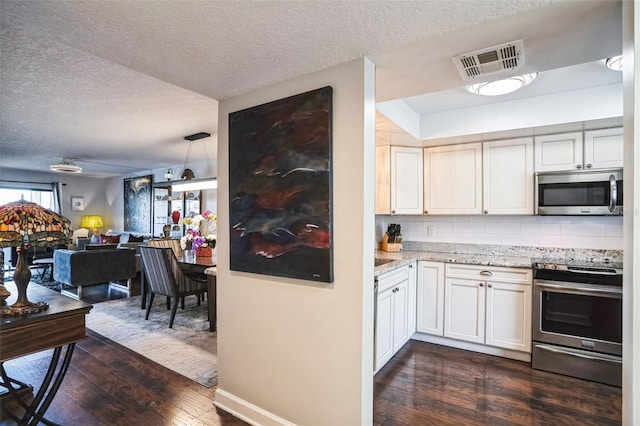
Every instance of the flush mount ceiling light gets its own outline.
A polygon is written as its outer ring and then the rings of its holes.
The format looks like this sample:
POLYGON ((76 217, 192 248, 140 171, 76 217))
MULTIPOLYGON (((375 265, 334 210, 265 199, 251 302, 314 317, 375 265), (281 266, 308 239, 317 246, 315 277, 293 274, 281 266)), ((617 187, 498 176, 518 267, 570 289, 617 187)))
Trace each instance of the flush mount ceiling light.
POLYGON ((621 55, 609 58, 605 61, 607 67, 612 70, 617 71, 622 71, 623 67, 623 56, 621 55))
POLYGON ((469 85, 464 88, 471 93, 486 96, 495 96, 502 95, 513 92, 526 86, 532 82, 537 77, 538 73, 532 73, 510 77, 498 80, 469 85))
POLYGON ((83 170, 83 168, 75 164, 75 160, 71 159, 63 159, 62 163, 50 165, 50 170, 58 172, 69 173, 81 173, 83 170))

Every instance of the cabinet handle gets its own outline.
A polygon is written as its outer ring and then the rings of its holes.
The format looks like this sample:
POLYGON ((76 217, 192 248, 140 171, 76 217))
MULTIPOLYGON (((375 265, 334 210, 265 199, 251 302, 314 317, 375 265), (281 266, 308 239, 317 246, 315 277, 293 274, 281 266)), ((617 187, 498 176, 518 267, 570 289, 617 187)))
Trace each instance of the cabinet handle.
POLYGON ((479 283, 479 287, 483 287, 485 285, 483 283, 479 283))
POLYGON ((428 210, 425 210, 424 213, 427 214, 428 214, 428 210))
POLYGON ((577 164, 576 167, 577 169, 581 169, 582 167, 582 165, 581 164, 577 164))
POLYGON ((411 269, 413 268, 413 265, 411 264, 407 266, 411 269))
POLYGON ((394 214, 397 212, 394 210, 392 210, 391 213, 394 214))
POLYGON ((490 288, 493 286, 491 284, 487 284, 487 287, 490 288))
POLYGON ((592 164, 589 163, 585 166, 588 168, 592 168, 592 164))
POLYGON ((484 214, 488 214, 488 210, 484 210, 483 214, 484 212, 484 214))
POLYGON ((484 270, 480 272, 480 275, 484 276, 488 276, 491 277, 493 272, 484 270))

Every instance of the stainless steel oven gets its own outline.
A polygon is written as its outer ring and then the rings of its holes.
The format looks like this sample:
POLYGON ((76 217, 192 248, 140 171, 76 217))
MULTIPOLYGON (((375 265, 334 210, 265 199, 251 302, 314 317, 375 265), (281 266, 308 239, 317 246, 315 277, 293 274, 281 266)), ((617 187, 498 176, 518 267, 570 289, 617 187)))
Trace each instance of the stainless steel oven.
POLYGON ((561 172, 536 173, 535 178, 536 185, 535 198, 535 213, 541 215, 621 215, 623 203, 623 169, 612 169, 610 170, 593 170, 561 172))
POLYGON ((583 265, 536 262, 534 266, 532 352, 532 368, 544 370, 614 385, 621 386, 622 373, 622 268, 620 264, 583 265))

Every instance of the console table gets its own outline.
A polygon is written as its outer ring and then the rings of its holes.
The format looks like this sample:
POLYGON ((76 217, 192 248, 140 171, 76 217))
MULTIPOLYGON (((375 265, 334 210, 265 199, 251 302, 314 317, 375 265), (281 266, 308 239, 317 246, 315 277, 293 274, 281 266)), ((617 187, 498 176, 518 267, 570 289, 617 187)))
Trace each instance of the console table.
MULTIPOLYGON (((93 306, 83 302, 70 299, 32 282, 27 289, 28 299, 34 302, 45 302, 49 304, 48 311, 20 316, 0 318, 0 397, 4 403, 6 399, 13 398, 25 411, 20 417, 13 413, 8 413, 18 424, 33 425, 40 423, 55 424, 44 418, 45 413, 52 401, 68 369, 76 342, 86 339, 85 317, 93 306), (26 393, 30 394, 34 390, 32 386, 11 378, 5 369, 4 363, 12 359, 53 348, 50 365, 41 385, 32 400, 23 398, 26 393)), ((4 285, 12 294, 6 301, 9 306, 16 300, 17 290, 13 282, 9 282, 4 285)))

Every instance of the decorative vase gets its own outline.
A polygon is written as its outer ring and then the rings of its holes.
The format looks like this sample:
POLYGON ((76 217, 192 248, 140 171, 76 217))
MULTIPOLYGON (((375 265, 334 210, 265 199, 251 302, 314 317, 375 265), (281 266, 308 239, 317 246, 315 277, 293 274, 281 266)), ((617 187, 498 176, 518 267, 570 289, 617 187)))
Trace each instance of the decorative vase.
POLYGON ((180 219, 180 212, 176 210, 174 210, 171 214, 171 218, 173 222, 173 224, 178 224, 180 219))
POLYGON ((198 257, 211 257, 212 255, 212 248, 207 246, 208 247, 198 247, 195 251, 195 256, 198 257))
POLYGON ((169 224, 167 224, 162 227, 163 232, 165 240, 170 238, 171 230, 171 225, 169 224))

